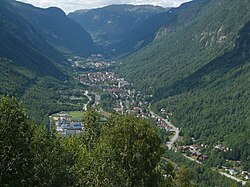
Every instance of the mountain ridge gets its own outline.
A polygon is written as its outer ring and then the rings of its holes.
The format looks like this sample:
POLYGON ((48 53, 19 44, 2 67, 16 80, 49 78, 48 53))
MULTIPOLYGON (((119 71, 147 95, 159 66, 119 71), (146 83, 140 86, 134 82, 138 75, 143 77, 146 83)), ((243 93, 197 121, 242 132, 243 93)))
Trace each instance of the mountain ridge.
POLYGON ((159 6, 143 5, 129 5, 125 4, 123 5, 111 5, 100 8, 84 11, 76 11, 67 15, 67 16, 77 22, 90 33, 96 42, 103 46, 107 53, 112 53, 112 51, 115 47, 118 42, 123 39, 126 34, 128 33, 139 24, 140 24, 151 16, 167 10, 159 6))
POLYGON ((1 24, 0 29, 1 34, 0 39, 2 45, 0 49, 0 56, 4 58, 8 58, 18 65, 31 69, 42 75, 47 75, 63 77, 65 75, 57 69, 56 64, 64 64, 67 60, 63 54, 75 54, 88 56, 95 52, 95 49, 91 50, 96 47, 90 36, 78 24, 67 18, 65 14, 61 9, 53 8, 44 9, 35 7, 31 5, 12 0, 10 1, 2 0, 0 7, 1 12, 0 19, 1 24))

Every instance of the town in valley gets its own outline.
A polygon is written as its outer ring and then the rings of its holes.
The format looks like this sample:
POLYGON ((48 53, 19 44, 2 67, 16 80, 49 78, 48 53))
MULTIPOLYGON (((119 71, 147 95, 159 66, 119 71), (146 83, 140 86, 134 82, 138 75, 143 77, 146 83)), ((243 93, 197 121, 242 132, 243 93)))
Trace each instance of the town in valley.
MULTIPOLYGON (((203 152, 207 152, 207 145, 197 143, 193 137, 193 145, 187 145, 183 144, 182 138, 179 134, 181 130, 173 125, 171 122, 171 118, 174 114, 166 108, 162 108, 157 114, 150 109, 150 102, 154 95, 148 95, 137 90, 133 87, 133 83, 129 82, 115 73, 116 61, 104 59, 103 55, 99 54, 97 55, 92 55, 90 58, 86 59, 76 56, 68 59, 68 61, 74 70, 73 76, 75 80, 84 86, 84 89, 77 91, 81 93, 81 98, 85 97, 84 103, 81 103, 82 107, 82 111, 70 112, 64 111, 50 116, 51 121, 55 124, 58 134, 65 136, 81 133, 84 129, 84 125, 82 121, 82 113, 87 110, 88 107, 93 106, 102 115, 104 120, 112 113, 124 114, 128 114, 154 121, 160 130, 161 136, 165 138, 166 148, 170 149, 175 152, 178 152, 188 159, 196 162, 200 164, 211 161, 209 157, 203 152)), ((242 169, 239 162, 231 161, 227 160, 229 166, 223 166, 215 169, 221 174, 245 184, 247 180, 250 180, 250 173, 242 169)), ((225 152, 230 151, 230 148, 225 147, 222 145, 218 144, 213 146, 213 151, 220 151, 225 152)), ((74 96, 73 100, 78 100, 78 98, 74 96)))

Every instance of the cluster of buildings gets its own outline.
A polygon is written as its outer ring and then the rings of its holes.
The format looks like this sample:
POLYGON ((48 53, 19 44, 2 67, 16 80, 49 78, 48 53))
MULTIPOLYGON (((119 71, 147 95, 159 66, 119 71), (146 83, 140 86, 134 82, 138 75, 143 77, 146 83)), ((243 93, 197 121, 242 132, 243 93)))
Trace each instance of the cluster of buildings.
POLYGON ((83 123, 79 122, 75 122, 71 120, 71 119, 67 114, 62 112, 62 113, 55 114, 51 116, 51 120, 55 123, 57 133, 64 136, 68 136, 70 135, 77 134, 75 135, 82 133, 84 129, 84 127, 83 123))
POLYGON ((220 144, 214 146, 214 150, 226 152, 228 151, 232 151, 233 150, 228 147, 226 147, 220 144))
POLYGON ((245 179, 243 180, 250 180, 250 173, 246 171, 235 169, 237 168, 232 168, 224 166, 222 166, 222 169, 226 172, 233 176, 237 176, 243 178, 245 179))
POLYGON ((105 69, 110 67, 116 63, 116 61, 105 60, 104 56, 101 54, 95 54, 93 55, 87 59, 83 59, 82 57, 77 56, 68 59, 68 62, 71 63, 72 67, 76 68, 87 69, 91 69, 96 70, 105 69))
POLYGON ((92 87, 98 87, 104 89, 111 89, 120 88, 126 85, 129 85, 129 83, 122 78, 118 78, 113 72, 89 72, 87 73, 83 73, 80 77, 80 82, 83 84, 88 85, 92 87))
POLYGON ((135 91, 134 89, 131 89, 130 83, 125 80, 116 76, 113 72, 89 72, 81 75, 80 78, 80 82, 83 84, 88 85, 92 87, 97 87, 110 94, 113 98, 115 102, 114 107, 113 105, 114 110, 118 113, 125 114, 132 114, 142 118, 151 119, 157 123, 160 126, 171 132, 172 127, 168 121, 168 115, 165 119, 149 111, 148 110, 149 103, 148 101, 152 96, 143 94, 139 91, 135 91))
POLYGON ((195 145, 192 145, 188 146, 179 146, 179 148, 177 148, 183 152, 190 154, 195 157, 196 157, 197 160, 208 160, 209 158, 209 157, 203 154, 201 150, 202 149, 200 149, 195 145))

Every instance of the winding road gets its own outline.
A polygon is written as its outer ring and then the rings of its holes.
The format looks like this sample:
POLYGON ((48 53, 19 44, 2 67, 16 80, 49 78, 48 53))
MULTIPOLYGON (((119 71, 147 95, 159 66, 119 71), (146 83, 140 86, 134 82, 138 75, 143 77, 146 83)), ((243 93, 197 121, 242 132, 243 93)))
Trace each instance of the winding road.
POLYGON ((83 110, 87 111, 87 107, 88 105, 92 100, 91 96, 88 95, 89 92, 86 90, 84 94, 88 99, 88 102, 87 103, 83 105, 83 110))
MULTIPOLYGON (((166 119, 164 119, 164 122, 173 129, 171 130, 174 131, 174 136, 170 138, 170 139, 167 143, 166 141, 166 146, 170 149, 172 149, 174 147, 174 143, 176 142, 179 137, 179 132, 180 132, 179 128, 176 127, 172 124, 166 119)), ((155 116, 159 118, 160 118, 162 117, 156 114, 152 111, 150 111, 150 114, 155 116)))

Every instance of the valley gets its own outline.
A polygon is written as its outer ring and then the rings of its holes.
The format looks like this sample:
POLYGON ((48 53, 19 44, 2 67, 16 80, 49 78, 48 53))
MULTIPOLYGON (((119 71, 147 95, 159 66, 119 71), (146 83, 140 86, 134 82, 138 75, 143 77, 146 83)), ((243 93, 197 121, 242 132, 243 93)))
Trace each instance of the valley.
MULTIPOLYGON (((165 148, 182 155, 185 158, 199 164, 206 165, 208 164, 212 166, 218 161, 213 157, 211 158, 205 154, 209 155, 220 152, 229 152, 230 148, 221 146, 221 144, 209 146, 201 143, 197 143, 194 137, 187 137, 193 140, 193 144, 189 145, 185 145, 185 141, 183 141, 183 135, 185 133, 171 123, 171 119, 173 118, 174 114, 166 109, 162 108, 158 114, 151 110, 151 104, 153 95, 147 95, 141 91, 137 91, 134 87, 133 84, 118 76, 115 72, 118 62, 113 60, 105 60, 101 54, 85 59, 78 57, 74 57, 69 60, 74 71, 73 76, 75 80, 80 82, 83 86, 88 86, 86 90, 81 90, 87 98, 88 96, 88 101, 83 104, 83 110, 79 111, 80 113, 86 111, 88 107, 94 107, 103 118, 103 119, 107 118, 113 113, 134 115, 139 118, 142 118, 153 121, 155 125, 159 128, 161 133, 165 138, 165 148)), ((245 185, 248 180, 249 173, 243 169, 240 160, 236 161, 223 159, 220 166, 212 167, 210 169, 242 184, 245 185)), ((64 111, 59 114, 65 114, 72 117, 69 112, 64 111)), ((81 118, 85 115, 82 113, 81 118)), ((77 134, 80 132, 73 131, 77 134)), ((61 130, 59 126, 59 134, 61 130)), ((74 123, 78 121, 73 121, 74 123)))
POLYGON ((3 161, 0 165, 0 186, 59 186, 121 186, 143 186, 208 187, 212 186, 227 187, 241 187, 250 185, 250 43, 250 0, 195 0, 185 2, 178 7, 164 7, 152 5, 112 4, 98 8, 78 10, 67 14, 59 7, 40 8, 23 2, 12 0, 2 0, 0 6, 0 157, 3 161))

